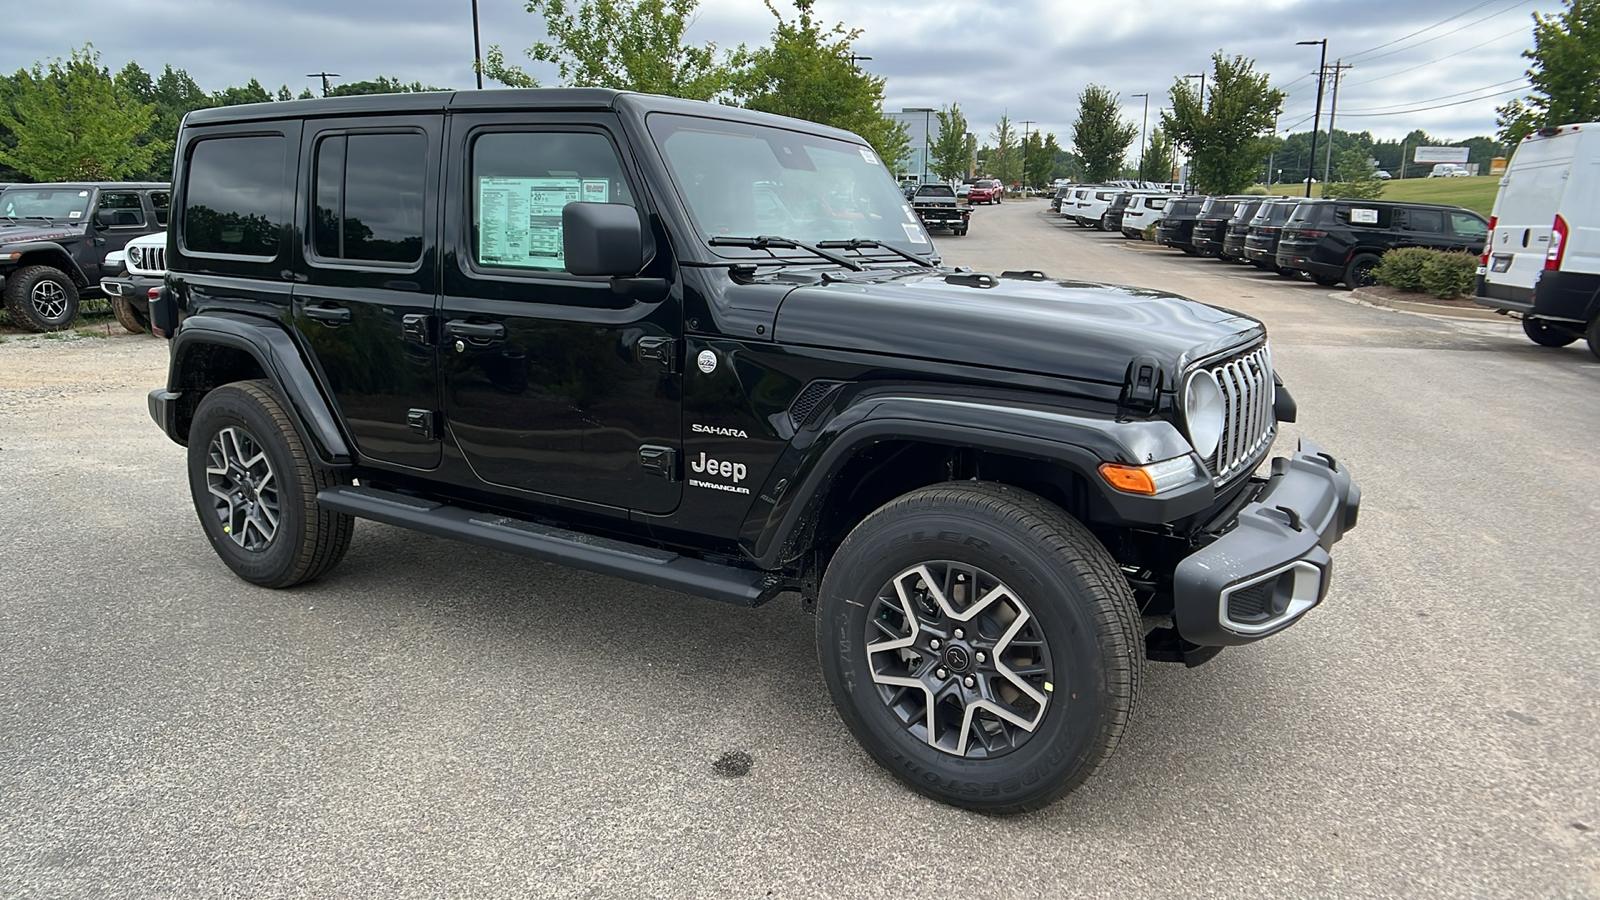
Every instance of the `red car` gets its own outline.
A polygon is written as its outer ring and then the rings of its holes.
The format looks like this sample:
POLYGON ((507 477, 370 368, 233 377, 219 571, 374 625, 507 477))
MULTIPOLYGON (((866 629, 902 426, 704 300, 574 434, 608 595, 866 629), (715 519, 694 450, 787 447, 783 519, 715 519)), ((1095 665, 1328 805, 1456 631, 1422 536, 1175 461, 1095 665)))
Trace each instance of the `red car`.
POLYGON ((1002 202, 1003 194, 1003 187, 998 180, 990 179, 983 179, 975 182, 969 192, 968 199, 969 204, 976 204, 981 203, 990 204, 1002 202))

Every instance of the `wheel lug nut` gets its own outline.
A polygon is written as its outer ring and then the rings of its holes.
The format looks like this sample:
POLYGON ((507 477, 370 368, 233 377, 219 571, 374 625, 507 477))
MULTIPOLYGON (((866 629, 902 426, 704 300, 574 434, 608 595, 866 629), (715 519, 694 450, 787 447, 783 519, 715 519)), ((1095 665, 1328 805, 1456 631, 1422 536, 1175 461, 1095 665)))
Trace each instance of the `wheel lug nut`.
POLYGON ((931 649, 938 650, 941 646, 941 641, 935 638, 931 640, 929 645, 931 649))
POLYGON ((954 632, 954 636, 956 639, 960 639, 964 638, 964 629, 957 628, 954 632))
POLYGON ((941 667, 935 670, 936 677, 943 679, 947 677, 948 673, 947 669, 941 667))
POLYGON ((977 662, 981 663, 985 662, 987 658, 985 653, 982 651, 977 651, 975 654, 975 658, 977 662))
POLYGON ((972 676, 967 676, 963 682, 966 687, 971 688, 975 687, 976 679, 972 676))

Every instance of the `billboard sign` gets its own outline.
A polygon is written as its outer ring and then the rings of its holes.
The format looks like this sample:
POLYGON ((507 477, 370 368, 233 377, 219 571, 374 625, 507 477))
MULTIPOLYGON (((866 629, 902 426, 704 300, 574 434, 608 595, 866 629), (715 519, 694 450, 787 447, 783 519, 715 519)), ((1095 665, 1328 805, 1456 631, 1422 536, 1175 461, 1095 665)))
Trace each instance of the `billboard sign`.
POLYGON ((1417 147, 1415 151, 1414 162, 1421 164, 1444 163, 1454 163, 1463 164, 1468 161, 1470 147, 1417 147))

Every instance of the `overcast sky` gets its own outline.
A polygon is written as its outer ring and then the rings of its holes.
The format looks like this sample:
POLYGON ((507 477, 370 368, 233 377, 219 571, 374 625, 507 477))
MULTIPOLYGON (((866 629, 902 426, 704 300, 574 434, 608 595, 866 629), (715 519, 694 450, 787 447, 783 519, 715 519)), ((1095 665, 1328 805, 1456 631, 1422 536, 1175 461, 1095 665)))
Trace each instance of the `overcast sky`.
MULTIPOLYGON (((887 0, 817 0, 818 18, 863 29, 856 52, 874 58, 863 67, 887 78, 887 108, 961 104, 975 133, 986 139, 1002 112, 1054 133, 1068 147, 1079 93, 1090 82, 1120 93, 1130 121, 1140 124, 1144 100, 1130 95, 1148 91, 1152 124, 1176 76, 1209 72, 1213 52, 1246 55, 1288 92, 1279 133, 1310 128, 1319 49, 1294 42, 1328 38, 1328 60, 1352 63, 1339 90, 1337 127, 1394 139, 1419 126, 1435 137, 1459 139, 1494 132, 1494 107, 1524 90, 1532 11, 1559 12, 1560 0, 887 0)), ((305 74, 326 70, 353 81, 384 75, 458 89, 473 87, 470 0, 68 0, 28 6, 0 29, 0 65, 10 72, 91 41, 113 71, 134 59, 155 75, 165 63, 187 70, 207 92, 258 79, 272 90, 285 83, 295 92, 318 83, 305 74)), ((774 19, 758 0, 703 0, 689 39, 727 47, 765 42, 774 19)), ((556 83, 553 71, 527 62, 520 51, 542 37, 542 23, 517 0, 479 0, 485 47, 496 43, 548 86, 556 83)))

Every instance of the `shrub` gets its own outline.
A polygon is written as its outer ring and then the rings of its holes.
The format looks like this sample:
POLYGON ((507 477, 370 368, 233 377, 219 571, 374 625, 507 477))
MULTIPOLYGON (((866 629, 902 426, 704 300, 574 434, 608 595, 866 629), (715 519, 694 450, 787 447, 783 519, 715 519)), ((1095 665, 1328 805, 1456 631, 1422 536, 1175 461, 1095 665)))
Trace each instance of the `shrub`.
POLYGON ((1380 199, 1384 190, 1384 182, 1374 179, 1361 181, 1328 183, 1322 186, 1321 197, 1329 199, 1336 198, 1366 200, 1380 199))
POLYGON ((1146 241, 1153 242, 1156 240, 1156 224, 1152 223, 1145 228, 1142 233, 1142 239, 1146 241))
POLYGON ((1260 185, 1254 185, 1245 189, 1242 193, 1252 196, 1269 196, 1271 193, 1267 187, 1260 185))
POLYGON ((1386 252, 1372 274, 1378 283, 1408 291, 1425 292, 1440 298, 1453 298, 1473 289, 1478 259, 1470 254, 1422 248, 1401 248, 1386 252))

